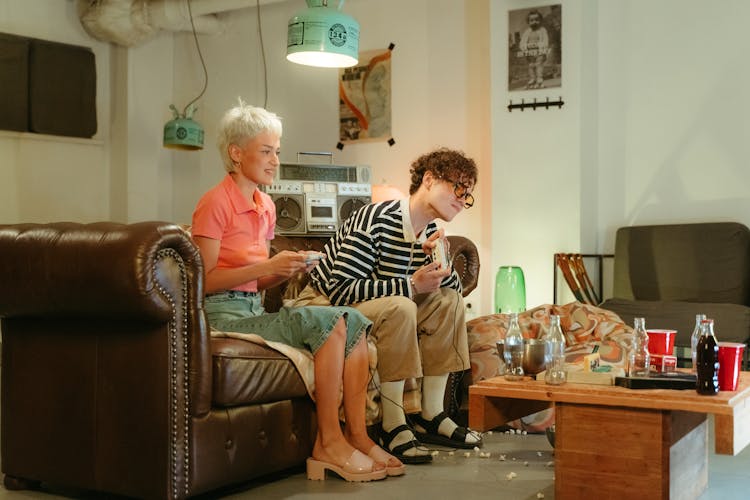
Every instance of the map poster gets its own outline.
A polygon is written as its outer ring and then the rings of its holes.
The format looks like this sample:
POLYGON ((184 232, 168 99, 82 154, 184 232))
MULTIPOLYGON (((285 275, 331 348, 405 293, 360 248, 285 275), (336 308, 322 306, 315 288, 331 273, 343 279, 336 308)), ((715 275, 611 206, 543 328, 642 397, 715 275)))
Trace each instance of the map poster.
POLYGON ((340 128, 339 139, 342 143, 362 141, 388 141, 392 138, 391 123, 391 50, 385 49, 359 53, 359 62, 356 66, 339 69, 340 128))

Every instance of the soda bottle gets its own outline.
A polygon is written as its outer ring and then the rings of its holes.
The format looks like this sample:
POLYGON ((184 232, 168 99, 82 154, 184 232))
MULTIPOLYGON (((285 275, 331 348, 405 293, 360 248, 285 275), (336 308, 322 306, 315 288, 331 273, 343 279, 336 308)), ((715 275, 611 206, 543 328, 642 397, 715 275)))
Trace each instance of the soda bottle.
POLYGON ((519 380, 523 378, 524 374, 523 368, 524 344, 524 340, 519 326, 517 313, 510 313, 509 326, 505 337, 504 348, 504 356, 506 363, 506 369, 505 378, 508 380, 519 380))
POLYGON ((696 353, 696 368, 697 384, 696 389, 698 394, 707 395, 716 395, 719 391, 718 370, 719 366, 718 353, 718 344, 714 334, 713 319, 708 318, 701 321, 701 334, 697 344, 696 353))
POLYGON ((633 343, 629 354, 628 373, 628 377, 648 377, 650 373, 650 354, 648 350, 648 335, 645 328, 645 319, 641 317, 634 318, 633 343))
POLYGON ((565 359, 565 349, 566 343, 560 325, 560 318, 556 315, 550 315, 550 327, 544 338, 545 342, 545 359, 546 363, 545 378, 545 383, 553 385, 559 385, 566 382, 565 359))
POLYGON ((696 318, 695 325, 693 332, 691 336, 691 352, 692 364, 691 371, 696 374, 696 354, 697 344, 700 337, 701 329, 701 321, 707 318, 705 314, 696 314, 696 318))

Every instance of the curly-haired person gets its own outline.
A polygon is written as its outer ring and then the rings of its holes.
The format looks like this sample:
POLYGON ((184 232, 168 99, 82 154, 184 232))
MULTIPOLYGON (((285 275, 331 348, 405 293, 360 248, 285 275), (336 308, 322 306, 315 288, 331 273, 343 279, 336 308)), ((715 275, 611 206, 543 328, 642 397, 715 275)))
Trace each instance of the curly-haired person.
POLYGON ((356 309, 373 322, 370 336, 377 350, 382 410, 381 443, 404 463, 423 463, 431 461, 432 455, 423 444, 434 444, 457 448, 473 448, 482 444, 478 434, 456 424, 445 414, 443 401, 448 376, 451 372, 467 370, 470 365, 460 279, 450 263, 442 266, 434 249, 439 245, 447 245, 443 230, 437 227, 435 220, 449 221, 474 202, 472 192, 477 182, 477 168, 474 161, 460 152, 442 148, 420 156, 411 166, 410 197, 403 199, 369 204, 355 212, 343 223, 324 249, 325 257, 310 274, 311 281, 297 299, 297 304, 349 306, 356 309), (405 379, 423 377, 421 413, 407 417, 402 409, 405 379))

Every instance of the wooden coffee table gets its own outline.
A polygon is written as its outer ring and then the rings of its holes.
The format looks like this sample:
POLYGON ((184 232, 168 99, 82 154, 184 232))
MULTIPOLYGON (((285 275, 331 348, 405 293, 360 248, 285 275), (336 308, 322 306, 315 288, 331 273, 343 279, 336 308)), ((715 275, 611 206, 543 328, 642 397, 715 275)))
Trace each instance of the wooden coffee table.
POLYGON ((482 381, 469 387, 469 426, 477 430, 488 430, 554 405, 555 409, 555 499, 610 498, 688 499, 697 497, 705 490, 708 480, 708 414, 714 414, 715 450, 717 454, 737 455, 750 441, 750 372, 741 372, 738 391, 722 392, 714 396, 702 396, 691 390, 646 389, 632 390, 624 387, 566 383, 560 386, 552 386, 530 378, 511 382, 499 377, 482 381))

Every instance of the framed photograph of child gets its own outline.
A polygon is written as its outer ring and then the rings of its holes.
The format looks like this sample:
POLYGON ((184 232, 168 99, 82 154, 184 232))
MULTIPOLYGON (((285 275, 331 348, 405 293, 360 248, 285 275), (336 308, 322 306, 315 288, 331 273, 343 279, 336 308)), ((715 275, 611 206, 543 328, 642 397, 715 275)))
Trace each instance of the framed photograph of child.
POLYGON ((562 75, 562 48, 561 44, 562 24, 562 4, 555 4, 509 11, 509 50, 508 91, 514 91, 561 87, 562 75))

